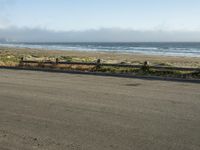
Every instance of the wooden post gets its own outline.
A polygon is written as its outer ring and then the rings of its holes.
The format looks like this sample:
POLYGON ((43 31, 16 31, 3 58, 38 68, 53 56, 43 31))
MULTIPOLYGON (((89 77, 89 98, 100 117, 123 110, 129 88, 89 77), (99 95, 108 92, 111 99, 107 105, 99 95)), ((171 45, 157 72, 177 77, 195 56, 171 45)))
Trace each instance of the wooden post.
POLYGON ((20 59, 19 66, 24 66, 23 60, 25 59, 22 57, 20 59))
POLYGON ((99 59, 98 58, 96 65, 96 69, 99 69, 101 64, 101 60, 99 59))
POLYGON ((56 59, 56 64, 60 63, 59 62, 59 59, 57 57, 56 59))
POLYGON ((144 66, 149 66, 149 62, 147 61, 145 61, 144 64, 144 66))
POLYGON ((142 67, 142 71, 144 72, 148 72, 149 70, 149 62, 147 61, 145 61, 142 67))

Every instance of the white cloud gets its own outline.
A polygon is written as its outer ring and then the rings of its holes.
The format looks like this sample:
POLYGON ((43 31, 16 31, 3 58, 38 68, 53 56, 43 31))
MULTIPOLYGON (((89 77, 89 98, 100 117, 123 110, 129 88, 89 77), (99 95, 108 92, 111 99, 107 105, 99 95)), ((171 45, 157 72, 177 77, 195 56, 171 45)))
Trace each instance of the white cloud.
POLYGON ((5 10, 10 7, 10 6, 15 4, 15 0, 0 0, 0 28, 7 28, 11 26, 11 22, 8 18, 6 13, 5 15, 5 10))
POLYGON ((172 41, 176 42, 181 41, 196 41, 200 42, 200 32, 188 31, 144 31, 127 29, 113 28, 104 28, 96 30, 74 31, 55 31, 37 28, 29 29, 31 28, 21 28, 11 27, 4 29, 0 29, 0 38, 4 38, 12 40, 20 41, 25 42, 141 42, 161 42, 172 41))
POLYGON ((0 29, 10 28, 8 27, 11 26, 11 22, 6 18, 2 17, 0 17, 0 29))

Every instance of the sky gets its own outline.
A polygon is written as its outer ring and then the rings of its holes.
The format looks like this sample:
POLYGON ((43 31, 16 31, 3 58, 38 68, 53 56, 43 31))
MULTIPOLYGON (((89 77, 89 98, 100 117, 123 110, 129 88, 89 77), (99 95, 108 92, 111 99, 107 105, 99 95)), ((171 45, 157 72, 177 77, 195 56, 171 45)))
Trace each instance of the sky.
MULTIPOLYGON (((112 37, 117 41, 160 41, 169 41, 173 37, 173 41, 200 41, 200 36, 198 36, 200 31, 200 20, 199 16, 200 12, 200 0, 0 0, 0 38, 11 38, 14 40, 29 40, 28 35, 29 33, 30 40, 34 40, 34 36, 41 39, 45 40, 46 37, 40 38, 40 32, 57 36, 57 41, 61 40, 61 36, 65 40, 71 41, 75 40, 80 41, 89 41, 93 39, 104 41, 112 41, 112 37), (190 37, 183 39, 183 35, 188 36, 190 37), (38 35, 32 35, 36 30, 38 35), (115 36, 118 35, 118 39, 111 36, 115 36), (73 39, 68 36, 65 34, 69 34, 73 39)), ((47 36, 45 41, 49 41, 47 36)))

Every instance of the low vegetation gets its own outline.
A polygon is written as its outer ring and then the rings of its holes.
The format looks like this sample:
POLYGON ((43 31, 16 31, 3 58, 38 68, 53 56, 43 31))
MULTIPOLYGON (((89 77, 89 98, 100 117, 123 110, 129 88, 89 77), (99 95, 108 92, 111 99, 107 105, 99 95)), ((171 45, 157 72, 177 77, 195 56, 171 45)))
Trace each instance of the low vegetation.
MULTIPOLYGON (((0 50, 0 66, 19 66, 23 67, 40 68, 58 69, 65 70, 92 72, 115 73, 113 74, 129 74, 141 76, 158 76, 165 77, 186 78, 195 78, 200 79, 200 72, 183 71, 163 70, 159 70, 148 68, 140 67, 142 68, 120 67, 104 66, 86 65, 71 65, 51 64, 47 65, 42 62, 46 61, 55 62, 57 58, 62 62, 80 62, 87 63, 96 62, 98 58, 92 57, 85 57, 67 56, 47 55, 44 53, 33 53, 35 54, 27 53, 20 53, 22 54, 16 53, 12 53, 4 51, 2 53, 0 50), (21 64, 20 62, 22 57, 26 60, 32 60, 40 62, 37 64, 21 64)), ((173 67, 173 65, 169 63, 153 63, 152 65, 168 67, 173 67)), ((136 61, 138 62, 131 62, 142 66, 143 62, 136 61)), ((127 64, 127 62, 122 62, 119 64, 127 64)), ((107 62, 103 60, 103 62, 107 63, 109 62, 107 62)))

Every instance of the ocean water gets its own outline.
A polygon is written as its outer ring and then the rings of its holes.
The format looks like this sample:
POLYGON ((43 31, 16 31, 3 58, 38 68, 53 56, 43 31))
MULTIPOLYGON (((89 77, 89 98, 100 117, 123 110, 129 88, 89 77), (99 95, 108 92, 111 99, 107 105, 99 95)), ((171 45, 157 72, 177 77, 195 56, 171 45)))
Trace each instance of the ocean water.
POLYGON ((122 53, 136 53, 143 54, 156 55, 177 56, 196 57, 200 57, 200 43, 187 43, 189 42, 183 43, 162 43, 158 42, 152 43, 154 42, 148 43, 144 43, 140 42, 138 43, 1 43, 0 46, 8 47, 27 48, 47 49, 48 50, 59 50, 90 51, 113 52, 122 53))

